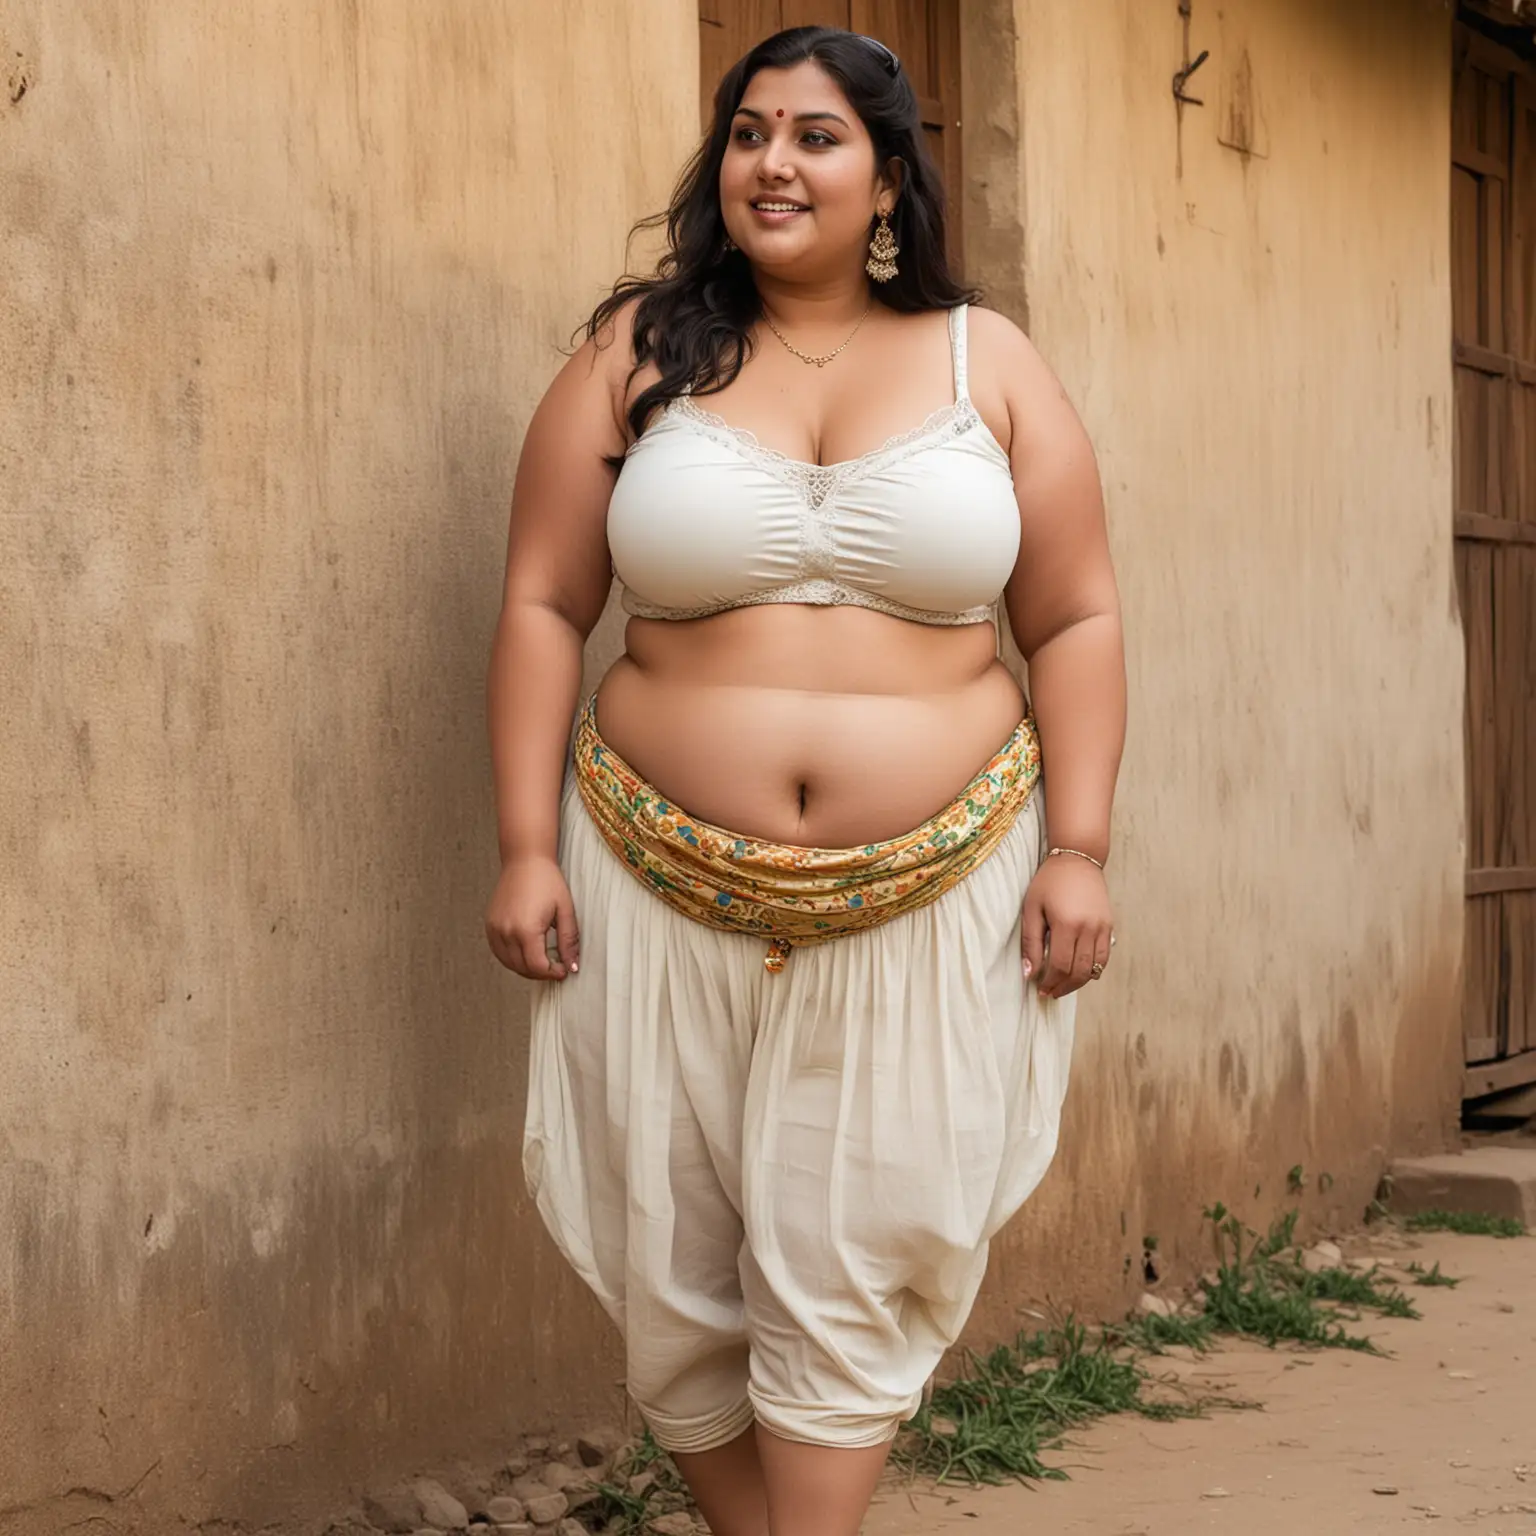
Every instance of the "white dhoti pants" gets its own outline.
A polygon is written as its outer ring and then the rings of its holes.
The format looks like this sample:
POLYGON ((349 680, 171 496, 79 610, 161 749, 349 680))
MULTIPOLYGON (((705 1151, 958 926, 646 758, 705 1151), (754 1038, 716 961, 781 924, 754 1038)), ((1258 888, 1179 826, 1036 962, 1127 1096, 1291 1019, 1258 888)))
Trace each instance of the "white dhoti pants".
POLYGON ((628 1389, 659 1443, 669 1451, 705 1451, 733 1439, 755 1419, 788 1440, 845 1448, 882 1444, 918 1409, 925 1384, 968 1318, 984 1273, 989 1241, 1036 1187, 1053 1157, 1069 1068, 1076 998, 1044 1001, 1021 974, 1020 909, 1042 849, 1043 804, 1039 790, 994 853, 938 901, 879 927, 792 952, 781 975, 765 971, 763 938, 713 930, 664 905, 608 850, 571 783, 562 803, 562 859, 583 936, 580 973, 539 987, 535 1007, 523 1168, 551 1236, 625 1335, 628 1389))

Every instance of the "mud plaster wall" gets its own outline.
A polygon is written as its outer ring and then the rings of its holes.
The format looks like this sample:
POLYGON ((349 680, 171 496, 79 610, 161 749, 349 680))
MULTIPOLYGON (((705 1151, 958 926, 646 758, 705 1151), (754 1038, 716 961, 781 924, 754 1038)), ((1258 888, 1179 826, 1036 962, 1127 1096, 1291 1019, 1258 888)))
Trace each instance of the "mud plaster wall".
POLYGON ((1450 13, 1438 0, 1194 1, 1189 52, 1210 51, 1180 125, 1169 82, 1185 57, 1177 5, 1021 0, 989 37, 1011 43, 1016 98, 999 92, 1000 50, 968 41, 965 89, 974 272, 1029 329, 1085 417, 1101 458, 1128 630, 1132 714, 1113 867, 1122 938, 1106 980, 1085 997, 1061 1153, 1044 1187, 999 1243, 971 1337, 992 1338, 1030 1320, 1019 1307, 1047 1294, 1091 1307, 1121 1305, 1140 1285, 1143 1235, 1159 1237, 1158 1267, 1187 1274, 1209 1259, 1200 1208, 1219 1198, 1260 1224, 1293 1202, 1311 1219, 1359 1219, 1390 1153, 1446 1144, 1459 1096, 1459 972, 1462 932, 1462 661, 1452 568, 1448 166, 1450 13), (1021 230, 1023 292, 1006 258, 1011 228, 1021 230), (1288 1199, 1287 1172, 1305 1169, 1305 1194, 1288 1199))
POLYGON ((697 11, 691 0, 609 0, 223 4, 210 0, 17 0, 0 14, 3 283, 0 287, 0 1035, 0 1531, 171 1531, 208 1514, 262 1521, 343 1506, 349 1484, 455 1453, 487 1455, 537 1419, 614 1408, 618 1361, 610 1331, 555 1258, 524 1197, 519 1163, 526 1010, 480 932, 496 858, 481 700, 517 445, 572 327, 621 265, 626 224, 662 203, 697 129, 697 11))
MULTIPOLYGON (((696 130, 696 8, 687 3, 273 5, 255 22, 224 6, 21 2, 3 18, 4 409, 0 421, 0 908, 6 1065, 0 1087, 0 1525, 7 1536, 89 1521, 160 1534, 208 1514, 267 1521, 338 1506, 356 1481, 452 1455, 491 1455, 513 1430, 613 1406, 613 1337, 551 1251, 522 1195, 518 1158, 526 1011, 485 955, 478 920, 494 857, 479 696, 517 442, 571 325, 619 263, 623 226, 660 202, 696 130)), ((1172 1264, 1198 1263, 1198 1206, 1219 1195, 1267 1212, 1295 1162, 1339 1181, 1307 1209, 1356 1215, 1388 1150, 1442 1142, 1454 1108, 1460 915, 1460 676, 1450 568, 1447 214, 1448 20, 1436 0, 1196 6, 1194 45, 1214 50, 1179 148, 1166 82, 1180 56, 1175 7, 981 0, 967 7, 968 248, 1000 306, 1024 318, 1087 416, 1104 462, 1130 629, 1134 713, 1115 864, 1124 936, 1113 973, 1083 1008, 1077 1078, 1057 1169, 998 1247, 973 1338, 1007 1333, 1042 1294, 1113 1306, 1150 1230, 1172 1264)), ((595 672, 617 649, 610 619, 591 648, 595 672)))

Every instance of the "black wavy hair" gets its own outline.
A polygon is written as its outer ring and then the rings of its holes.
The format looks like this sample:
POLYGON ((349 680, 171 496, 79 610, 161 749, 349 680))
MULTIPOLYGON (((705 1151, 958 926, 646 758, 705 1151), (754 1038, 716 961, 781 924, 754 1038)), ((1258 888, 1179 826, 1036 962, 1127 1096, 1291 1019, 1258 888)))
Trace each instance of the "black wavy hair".
POLYGON ((623 276, 587 321, 586 336, 594 339, 625 305, 638 297, 633 319, 634 374, 653 361, 661 377, 637 395, 627 414, 631 432, 638 438, 656 409, 687 391, 704 396, 725 389, 736 377, 750 353, 752 328, 763 311, 746 256, 728 245, 718 192, 720 168, 731 137, 733 119, 750 80, 761 70, 815 61, 836 81, 871 135, 877 167, 899 159, 903 168, 898 201, 889 217, 900 252, 898 275, 878 289, 879 301, 900 313, 949 309, 976 297, 950 274, 946 258, 944 196, 938 173, 925 147, 915 91, 892 51, 877 41, 842 29, 804 25, 784 30, 757 44, 723 76, 715 94, 711 128, 680 176, 667 211, 640 221, 632 233, 665 226, 668 245, 652 276, 623 276))

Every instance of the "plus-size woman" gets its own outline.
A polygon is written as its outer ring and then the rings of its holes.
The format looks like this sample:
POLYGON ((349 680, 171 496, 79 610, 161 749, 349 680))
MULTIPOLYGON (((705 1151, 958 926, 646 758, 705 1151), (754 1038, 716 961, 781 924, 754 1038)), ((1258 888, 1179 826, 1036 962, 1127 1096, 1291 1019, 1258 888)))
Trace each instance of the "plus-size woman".
POLYGON ((681 181, 668 217, 669 250, 654 277, 621 281, 535 413, 520 460, 489 694, 503 868, 486 919, 496 955, 537 989, 524 1169, 551 1235, 625 1334, 629 1390, 659 1442, 674 1454, 716 1536, 853 1536, 895 1435, 972 1308, 992 1237, 1034 1189, 1053 1155, 1067 1080, 1076 990, 1110 962, 1112 917, 1103 871, 1125 718, 1121 632, 1094 457, 1075 413, 1025 337, 1001 316, 973 306, 945 268, 943 206, 906 73, 883 45, 847 32, 801 27, 760 44, 721 81, 711 132, 681 181), (577 700, 583 648, 617 573, 629 617, 625 649, 590 702, 577 700), (999 610, 1028 662, 1031 704, 998 658, 999 610))

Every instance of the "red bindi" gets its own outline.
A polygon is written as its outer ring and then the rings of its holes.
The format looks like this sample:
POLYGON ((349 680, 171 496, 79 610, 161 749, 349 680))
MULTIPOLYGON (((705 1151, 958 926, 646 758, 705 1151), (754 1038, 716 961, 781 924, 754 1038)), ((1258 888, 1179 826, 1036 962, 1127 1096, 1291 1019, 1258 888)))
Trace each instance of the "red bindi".
POLYGON ((779 118, 783 118, 785 114, 784 109, 778 109, 775 115, 779 118))

